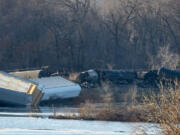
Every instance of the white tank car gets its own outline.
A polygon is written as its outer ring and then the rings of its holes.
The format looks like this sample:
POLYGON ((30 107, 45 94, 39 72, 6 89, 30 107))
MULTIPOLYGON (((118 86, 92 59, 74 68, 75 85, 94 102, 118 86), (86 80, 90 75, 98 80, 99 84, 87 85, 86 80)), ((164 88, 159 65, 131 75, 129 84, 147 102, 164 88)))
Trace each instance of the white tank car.
POLYGON ((53 99, 58 99, 73 98, 79 96, 81 89, 81 87, 77 84, 63 78, 59 76, 54 76, 56 77, 46 77, 44 78, 32 79, 32 81, 35 81, 33 82, 38 83, 38 87, 44 94, 43 99, 42 97, 42 101, 53 99))

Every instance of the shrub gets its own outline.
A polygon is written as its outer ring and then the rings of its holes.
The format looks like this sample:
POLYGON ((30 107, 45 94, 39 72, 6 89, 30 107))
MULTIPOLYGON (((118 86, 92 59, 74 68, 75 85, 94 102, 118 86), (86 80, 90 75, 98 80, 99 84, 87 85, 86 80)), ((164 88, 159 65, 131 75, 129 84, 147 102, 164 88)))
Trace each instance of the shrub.
POLYGON ((148 114, 149 119, 154 121, 160 123, 160 124, 162 128, 162 132, 166 135, 180 135, 180 128, 179 124, 180 120, 180 88, 177 87, 178 86, 176 82, 176 87, 164 87, 161 84, 161 89, 159 94, 152 94, 150 98, 146 98, 146 100, 154 109, 154 111, 149 112, 149 116, 148 114))

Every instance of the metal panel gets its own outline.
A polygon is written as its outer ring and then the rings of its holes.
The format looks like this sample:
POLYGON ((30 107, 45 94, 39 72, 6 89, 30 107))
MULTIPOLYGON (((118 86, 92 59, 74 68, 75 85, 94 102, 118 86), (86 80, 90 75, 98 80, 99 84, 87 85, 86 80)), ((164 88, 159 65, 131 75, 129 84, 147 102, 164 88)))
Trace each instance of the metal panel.
POLYGON ((80 94, 81 88, 79 85, 74 83, 59 76, 55 76, 57 77, 51 77, 35 79, 32 80, 36 82, 37 83, 39 83, 38 87, 43 91, 44 95, 42 99, 43 100, 55 99, 60 98, 69 98, 76 97, 80 94))
POLYGON ((24 101, 24 104, 28 104, 27 103, 33 106, 37 106, 39 103, 43 95, 43 93, 38 89, 37 88, 37 83, 34 82, 30 80, 24 79, 21 78, 13 75, 10 75, 4 72, 0 72, 0 85, 1 91, 0 96, 0 100, 6 102, 10 102, 15 104, 19 104, 24 101), (28 99, 31 98, 31 100, 28 99), (9 93, 11 94, 8 94, 9 93))
POLYGON ((0 87, 3 88, 12 90, 22 92, 27 93, 28 89, 29 90, 32 83, 34 84, 36 83, 20 78, 13 75, 10 75, 4 72, 0 72, 0 87))
POLYGON ((32 100, 32 96, 30 95, 19 92, 16 92, 11 90, 0 88, 0 101, 6 102, 8 104, 21 105, 25 105, 23 106, 27 105, 31 105, 32 100))
POLYGON ((55 76, 57 77, 50 77, 35 79, 33 79, 31 80, 39 84, 43 85, 44 88, 52 88, 63 87, 72 86, 76 85, 76 84, 59 76, 55 76))

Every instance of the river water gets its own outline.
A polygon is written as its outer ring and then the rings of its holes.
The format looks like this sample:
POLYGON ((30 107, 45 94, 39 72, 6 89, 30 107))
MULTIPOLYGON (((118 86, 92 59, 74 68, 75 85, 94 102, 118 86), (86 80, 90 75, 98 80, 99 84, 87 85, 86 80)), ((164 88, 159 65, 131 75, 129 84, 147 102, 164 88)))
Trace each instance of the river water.
MULTIPOLYGON (((146 123, 134 123, 116 122, 94 121, 72 120, 60 120, 48 119, 48 115, 52 115, 53 113, 52 111, 48 111, 48 109, 44 107, 45 112, 42 111, 37 113, 33 112, 34 113, 26 111, 27 112, 25 112, 21 110, 11 111, 8 108, 4 109, 0 108, 0 135, 152 135, 159 134, 160 129, 159 131, 158 125, 146 123), (31 117, 33 116, 41 116, 39 117, 31 117)), ((76 110, 75 108, 70 108, 69 110, 64 108, 60 108, 62 109, 59 109, 58 113, 62 114, 64 113, 65 114, 64 110, 68 110, 68 114, 69 113, 76 110)))

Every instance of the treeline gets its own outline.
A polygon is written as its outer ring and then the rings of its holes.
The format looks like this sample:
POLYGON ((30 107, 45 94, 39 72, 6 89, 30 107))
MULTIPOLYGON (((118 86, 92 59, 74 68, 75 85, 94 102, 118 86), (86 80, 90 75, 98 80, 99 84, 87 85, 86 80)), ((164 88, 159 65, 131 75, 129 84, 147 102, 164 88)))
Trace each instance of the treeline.
POLYGON ((50 66, 60 70, 61 71, 79 71, 92 68, 135 69, 148 69, 157 68, 163 66, 169 66, 173 65, 173 68, 177 68, 179 64, 180 44, 180 0, 174 0, 167 1, 161 0, 117 0, 116 4, 111 8, 103 7, 104 4, 91 0, 0 0, 0 69, 4 70, 30 68, 38 68, 44 66, 50 66))

